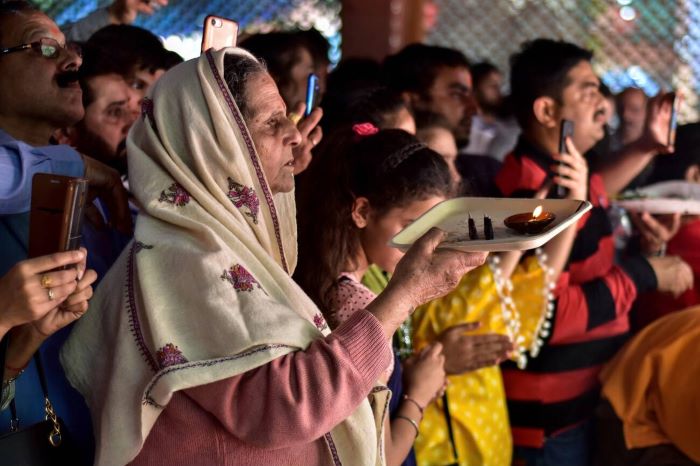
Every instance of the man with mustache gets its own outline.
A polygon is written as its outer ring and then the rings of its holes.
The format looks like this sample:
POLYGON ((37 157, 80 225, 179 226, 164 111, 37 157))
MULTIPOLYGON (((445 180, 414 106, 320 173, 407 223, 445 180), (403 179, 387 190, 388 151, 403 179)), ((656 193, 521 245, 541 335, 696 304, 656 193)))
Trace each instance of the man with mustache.
MULTIPOLYGON (((0 124, 0 239, 0 275, 4 274, 16 263, 26 258, 32 182, 32 175, 39 173, 88 177, 93 196, 98 196, 109 206, 115 230, 128 233, 132 230, 126 195, 117 171, 89 157, 83 156, 68 146, 55 145, 52 136, 57 129, 74 124, 83 117, 82 93, 76 73, 81 64, 80 53, 68 44, 57 25, 43 13, 24 1, 0 2, 0 124)), ((58 347, 66 336, 67 332, 58 332, 45 341, 41 349, 55 410, 80 442, 86 464, 91 462, 92 440, 89 414, 81 397, 68 384, 58 361, 58 347)), ((17 381, 17 401, 18 413, 23 425, 30 425, 43 419, 40 407, 43 396, 35 378, 21 377, 17 381)), ((0 425, 9 426, 9 414, 0 415, 0 425)), ((35 372, 30 366, 28 372, 35 372)))
POLYGON ((511 57, 511 97, 522 134, 513 152, 507 156, 496 182, 504 196, 527 197, 551 183, 567 188, 570 199, 587 199, 595 206, 580 221, 544 246, 550 267, 562 271, 556 283, 550 328, 539 355, 522 371, 509 364, 504 365, 503 374, 515 447, 514 464, 520 466, 549 465, 588 466, 592 445, 590 417, 599 401, 598 375, 602 367, 625 341, 630 329, 629 313, 633 303, 640 292, 654 289, 679 294, 692 286, 692 273, 688 265, 677 257, 657 257, 629 256, 616 263, 611 225, 606 212, 608 205, 605 177, 597 174, 588 175, 587 165, 581 155, 592 148, 604 135, 605 114, 599 80, 591 65, 592 53, 573 44, 543 38, 524 44, 522 49, 511 57), (559 154, 560 128, 564 119, 574 122, 574 136, 567 140, 567 154, 559 154))

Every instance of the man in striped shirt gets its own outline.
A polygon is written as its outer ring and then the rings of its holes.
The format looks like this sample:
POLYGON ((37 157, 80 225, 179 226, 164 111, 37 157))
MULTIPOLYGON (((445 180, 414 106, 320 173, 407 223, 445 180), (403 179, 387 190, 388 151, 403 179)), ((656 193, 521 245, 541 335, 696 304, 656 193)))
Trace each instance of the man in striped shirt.
POLYGON ((558 277, 555 293, 556 302, 551 331, 538 358, 532 360, 524 372, 506 364, 503 372, 514 439, 516 465, 587 466, 592 445, 590 419, 599 397, 598 372, 625 341, 629 328, 628 313, 639 292, 655 289, 675 292, 690 268, 678 258, 630 256, 615 264, 612 229, 606 213, 608 202, 605 177, 598 174, 588 176, 586 163, 581 156, 603 137, 605 117, 599 87, 600 83, 590 64, 592 53, 569 43, 540 39, 523 45, 522 50, 511 58, 511 96, 522 134, 516 148, 506 159, 496 181, 503 195, 513 197, 531 196, 548 183, 567 187, 569 199, 587 198, 595 207, 575 225, 545 246, 550 262, 558 277), (573 121, 575 134, 567 143, 568 154, 559 154, 559 135, 562 119, 573 121))

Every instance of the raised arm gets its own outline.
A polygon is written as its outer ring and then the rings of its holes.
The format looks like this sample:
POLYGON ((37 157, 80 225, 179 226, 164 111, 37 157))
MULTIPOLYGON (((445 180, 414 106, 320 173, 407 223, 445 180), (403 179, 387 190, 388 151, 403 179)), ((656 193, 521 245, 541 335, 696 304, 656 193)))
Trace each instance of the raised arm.
POLYGON ((233 436, 260 448, 278 448, 304 444, 320 437, 351 414, 366 398, 381 373, 389 365, 392 355, 388 342, 397 328, 419 304, 449 292, 466 272, 483 263, 486 255, 482 253, 466 253, 435 249, 445 235, 435 228, 419 240, 400 262, 388 287, 366 310, 358 311, 329 336, 314 342, 305 350, 291 353, 244 374, 207 385, 185 390, 186 394, 204 409, 212 413, 233 436))
POLYGON ((667 154, 674 151, 674 147, 668 144, 668 132, 672 107, 672 102, 669 98, 669 94, 660 94, 649 100, 647 108, 647 118, 643 135, 637 140, 625 146, 612 157, 613 162, 606 165, 599 172, 603 180, 608 195, 612 196, 623 190, 652 160, 657 154, 667 154))

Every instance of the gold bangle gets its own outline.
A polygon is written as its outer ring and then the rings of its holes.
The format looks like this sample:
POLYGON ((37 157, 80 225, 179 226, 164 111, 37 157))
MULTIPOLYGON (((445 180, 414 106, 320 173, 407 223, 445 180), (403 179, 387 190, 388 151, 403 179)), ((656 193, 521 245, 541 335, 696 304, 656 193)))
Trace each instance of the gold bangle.
POLYGON ((406 421, 410 423, 414 428, 416 433, 416 437, 417 437, 419 433, 419 429, 418 425, 416 421, 408 417, 401 415, 397 415, 393 418, 396 419, 401 419, 406 421))
POLYGON ((404 400, 410 402, 416 406, 422 417, 424 414, 424 408, 414 399, 405 394, 404 393, 403 398, 404 400))

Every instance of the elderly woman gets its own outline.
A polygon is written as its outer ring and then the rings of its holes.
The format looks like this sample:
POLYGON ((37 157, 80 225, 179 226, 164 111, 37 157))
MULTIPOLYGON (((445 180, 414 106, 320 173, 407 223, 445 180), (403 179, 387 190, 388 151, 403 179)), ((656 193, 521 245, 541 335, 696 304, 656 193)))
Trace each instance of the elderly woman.
POLYGON ((71 382, 83 393, 93 414, 97 447, 96 464, 174 465, 255 464, 383 464, 381 436, 367 396, 392 359, 389 339, 414 307, 453 288, 465 272, 484 262, 485 255, 435 250, 443 235, 433 229, 402 259, 388 288, 373 303, 330 333, 321 313, 290 277, 296 262, 296 232, 293 187, 292 147, 300 143, 301 135, 287 116, 285 105, 272 78, 252 56, 238 48, 207 54, 172 69, 158 82, 144 108, 144 116, 133 126, 128 143, 131 188, 143 207, 131 247, 123 253, 96 293, 94 311, 76 329, 61 353, 71 382))

